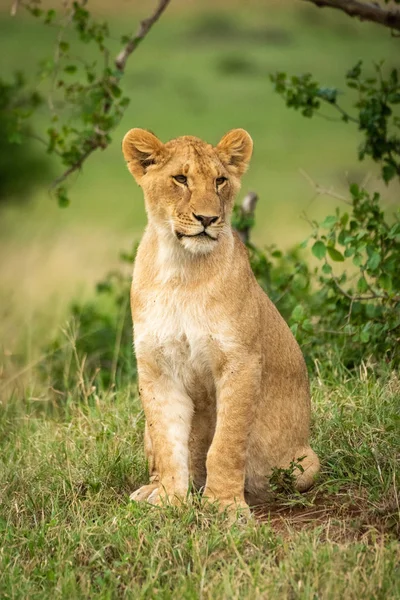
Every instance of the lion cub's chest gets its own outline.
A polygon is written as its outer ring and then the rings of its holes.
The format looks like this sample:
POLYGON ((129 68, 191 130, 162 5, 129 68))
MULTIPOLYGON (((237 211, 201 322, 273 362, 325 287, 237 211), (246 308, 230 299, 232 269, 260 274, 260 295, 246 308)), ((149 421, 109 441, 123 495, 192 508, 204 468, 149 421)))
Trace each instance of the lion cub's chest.
POLYGON ((145 307, 135 320, 135 345, 137 356, 142 355, 147 360, 151 357, 157 364, 157 368, 183 386, 188 392, 192 393, 200 388, 205 388, 210 392, 214 388, 212 363, 215 352, 216 340, 206 307, 202 303, 200 297, 196 303, 191 299, 186 298, 178 291, 170 291, 149 294, 146 299, 145 307))

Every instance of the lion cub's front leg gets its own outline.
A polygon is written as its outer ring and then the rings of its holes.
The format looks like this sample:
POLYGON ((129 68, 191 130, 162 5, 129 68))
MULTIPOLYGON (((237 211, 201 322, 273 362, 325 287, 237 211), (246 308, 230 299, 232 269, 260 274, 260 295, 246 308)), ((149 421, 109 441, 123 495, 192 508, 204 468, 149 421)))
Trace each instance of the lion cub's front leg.
POLYGON ((138 360, 139 374, 139 385, 140 395, 146 417, 148 438, 151 445, 151 463, 150 467, 152 476, 150 485, 144 486, 131 495, 131 499, 135 501, 145 500, 153 504, 162 504, 167 501, 175 504, 184 501, 188 492, 189 478, 189 436, 193 409, 191 400, 166 376, 160 376, 153 380, 147 373, 147 368, 141 368, 138 360))
POLYGON ((217 385, 217 421, 214 437, 207 458, 207 478, 204 496, 211 501, 216 501, 222 509, 227 508, 231 510, 241 509, 248 513, 249 509, 244 498, 245 469, 248 438, 251 429, 260 391, 260 367, 258 358, 249 356, 249 362, 245 364, 233 363, 227 365, 221 378, 217 385))

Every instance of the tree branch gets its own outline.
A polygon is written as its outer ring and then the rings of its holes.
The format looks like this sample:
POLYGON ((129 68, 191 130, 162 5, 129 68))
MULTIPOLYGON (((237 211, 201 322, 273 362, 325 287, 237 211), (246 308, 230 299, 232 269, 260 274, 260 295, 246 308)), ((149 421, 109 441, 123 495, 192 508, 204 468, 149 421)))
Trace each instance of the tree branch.
POLYGON ((389 10, 384 8, 377 3, 373 3, 362 2, 358 0, 302 0, 305 1, 310 2, 320 8, 327 7, 339 9, 348 15, 363 20, 380 24, 394 30, 400 31, 400 11, 395 9, 389 10))
POLYGON ((85 153, 81 155, 79 159, 58 177, 53 181, 51 185, 51 189, 55 188, 61 184, 66 178, 74 172, 80 169, 86 160, 96 149, 100 147, 105 147, 99 142, 93 140, 92 144, 85 153))
POLYGON ((118 70, 122 72, 124 71, 128 57, 133 52, 148 33, 154 24, 160 17, 168 5, 171 0, 160 0, 158 6, 152 15, 142 21, 141 22, 138 30, 135 36, 129 40, 125 47, 121 51, 118 55, 115 61, 115 65, 118 70))
MULTIPOLYGON (((138 30, 135 36, 129 40, 125 47, 120 52, 117 56, 114 62, 117 69, 122 73, 124 72, 127 60, 132 53, 146 36, 154 24, 160 17, 170 2, 170 0, 159 0, 158 5, 152 14, 141 22, 138 30)), ((80 170, 83 164, 92 153, 99 148, 105 148, 104 139, 95 135, 89 142, 89 147, 87 151, 79 157, 79 159, 73 164, 52 183, 52 188, 59 186, 66 178, 76 171, 80 170)), ((104 112, 107 113, 111 107, 111 103, 105 103, 104 112)))
POLYGON ((306 179, 315 190, 317 196, 321 195, 325 195, 330 196, 336 199, 340 200, 349 205, 352 206, 352 202, 344 196, 336 192, 331 188, 326 188, 322 186, 315 182, 307 172, 302 169, 299 169, 300 174, 306 179))

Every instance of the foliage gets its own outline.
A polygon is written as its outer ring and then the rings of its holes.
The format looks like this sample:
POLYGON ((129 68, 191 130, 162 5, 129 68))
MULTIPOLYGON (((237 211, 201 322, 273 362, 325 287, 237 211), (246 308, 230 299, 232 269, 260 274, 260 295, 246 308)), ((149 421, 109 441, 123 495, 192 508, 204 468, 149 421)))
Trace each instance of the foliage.
MULTIPOLYGON (((51 124, 47 131, 47 153, 57 155, 66 169, 65 173, 54 182, 55 192, 60 206, 67 206, 69 202, 65 180, 68 175, 81 166, 84 161, 94 150, 107 147, 111 140, 111 133, 119 123, 129 102, 129 98, 123 95, 120 83, 123 72, 110 62, 110 52, 106 42, 110 40, 110 33, 107 23, 95 20, 85 6, 86 2, 83 0, 70 3, 65 14, 61 16, 60 29, 55 50, 55 59, 45 62, 40 75, 42 79, 49 79, 51 88, 49 93, 48 102, 51 112, 51 124), (80 43, 91 46, 96 50, 96 60, 83 60, 76 41, 73 46, 66 38, 67 30, 74 31, 80 43)), ((40 18, 47 25, 52 26, 59 16, 54 9, 43 10, 37 0, 28 0, 24 7, 35 17, 40 18)), ((122 40, 125 44, 128 37, 124 36, 122 40)))
MULTIPOLYGON (((317 360, 327 365, 335 357, 340 359, 347 368, 354 368, 366 359, 390 361, 394 365, 400 365, 400 279, 398 267, 400 263, 400 210, 389 221, 380 206, 379 194, 371 195, 353 183, 351 187, 352 198, 350 211, 344 212, 337 209, 336 214, 326 217, 322 223, 313 222, 314 231, 309 239, 313 241, 312 252, 322 265, 312 269, 301 253, 301 247, 284 253, 272 247, 263 250, 249 244, 251 266, 257 279, 289 323, 293 332, 303 347, 310 366, 317 360)), ((308 240, 301 245, 307 245, 308 240)))
POLYGON ((296 495, 296 490, 295 486, 296 478, 296 470, 304 474, 304 469, 301 463, 306 458, 304 456, 293 460, 291 460, 288 468, 273 467, 271 476, 269 481, 271 490, 277 498, 283 494, 286 498, 289 494, 296 495))
POLYGON ((23 199, 27 197, 32 187, 49 175, 49 168, 47 162, 42 158, 37 158, 32 146, 33 132, 26 122, 34 110, 42 103, 42 99, 37 92, 26 92, 24 76, 20 73, 16 73, 13 81, 8 82, 0 78, 0 202, 12 197, 23 199), (23 178, 21 174, 21 167, 23 167, 23 178))
MULTIPOLYGON (((333 354, 339 357, 347 367, 352 368, 366 358, 390 361, 396 365, 400 365, 400 278, 397 266, 400 262, 400 211, 389 217, 384 214, 379 193, 371 193, 354 183, 349 186, 351 212, 344 212, 337 209, 335 215, 327 216, 321 224, 313 222, 312 253, 323 264, 311 274, 304 262, 303 268, 313 286, 308 286, 308 297, 299 302, 289 317, 293 331, 304 346, 308 355, 323 362, 333 354)), ((365 139, 359 148, 359 160, 369 156, 380 166, 382 177, 387 184, 396 177, 400 177, 400 118, 395 109, 400 103, 400 84, 397 69, 392 69, 385 80, 381 65, 375 65, 376 76, 372 77, 364 76, 361 61, 346 74, 347 87, 358 91, 355 106, 359 116, 353 117, 338 104, 339 91, 335 88, 322 87, 308 74, 289 78, 284 72, 271 76, 276 91, 284 97, 287 105, 301 111, 303 116, 310 117, 319 112, 322 103, 329 104, 339 111, 344 122, 356 122, 365 139)), ((290 296, 296 296, 291 289, 290 296)))
MULTIPOLYGON (((388 217, 382 209, 379 193, 372 194, 352 183, 350 187, 350 210, 344 212, 337 208, 335 215, 328 216, 320 223, 312 222, 313 232, 308 240, 299 246, 285 253, 274 247, 260 248, 248 243, 251 266, 258 281, 288 322, 303 348, 311 368, 315 360, 326 365, 338 358, 348 368, 354 368, 367 359, 388 361, 395 365, 400 365, 400 276, 398 268, 400 261, 400 210, 388 217), (312 240, 312 254, 323 264, 312 269, 301 250, 312 240)), ((239 207, 234 212, 234 223, 239 231, 254 226, 254 218, 242 214, 239 207)))
POLYGON ((365 138, 359 147, 358 154, 360 160, 369 157, 381 165, 382 178, 387 183, 396 177, 400 177, 400 117, 398 109, 400 102, 400 81, 398 69, 392 68, 385 79, 382 63, 375 65, 375 75, 364 75, 361 60, 356 65, 347 72, 346 79, 346 84, 348 88, 357 92, 357 97, 354 106, 358 113, 357 116, 351 116, 338 102, 341 93, 337 88, 323 87, 315 81, 310 73, 298 76, 288 77, 286 73, 280 72, 270 76, 274 83, 276 91, 285 99, 287 106, 301 111, 303 116, 310 117, 320 113, 320 109, 323 103, 331 106, 339 112, 343 121, 356 123, 365 138))
MULTIPOLYGON (((52 386, 59 390, 66 391, 83 385, 87 387, 94 383, 104 388, 116 384, 126 384, 136 380, 136 366, 132 349, 132 324, 129 305, 130 278, 122 269, 109 273, 96 287, 96 293, 93 299, 85 302, 71 304, 68 326, 46 350, 46 359, 42 366, 42 371, 51 381, 52 386)), ((136 251, 136 246, 131 253, 120 253, 121 264, 132 264, 136 251)))
POLYGON ((375 193, 371 196, 367 191, 354 184, 349 187, 352 197, 352 210, 350 214, 337 209, 336 214, 328 217, 319 225, 314 223, 315 229, 311 239, 315 240, 312 249, 313 254, 324 264, 318 271, 318 288, 308 307, 291 318, 297 322, 293 329, 304 328, 308 309, 314 325, 312 329, 317 335, 312 341, 315 348, 320 342, 318 333, 322 333, 325 345, 335 344, 342 349, 344 362, 350 367, 368 357, 390 361, 400 365, 400 276, 398 268, 400 261, 400 210, 388 221, 381 207, 379 194, 375 193), (334 263, 344 263, 335 275, 334 263))

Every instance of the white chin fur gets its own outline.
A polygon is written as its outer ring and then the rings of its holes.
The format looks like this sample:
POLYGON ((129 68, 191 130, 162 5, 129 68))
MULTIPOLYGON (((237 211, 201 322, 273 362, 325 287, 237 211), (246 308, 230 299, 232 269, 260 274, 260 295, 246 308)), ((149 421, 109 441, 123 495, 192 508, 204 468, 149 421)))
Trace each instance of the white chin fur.
POLYGON ((180 242, 184 248, 193 254, 207 254, 211 252, 215 249, 217 242, 213 240, 201 237, 202 238, 195 238, 185 237, 180 240, 180 242))

